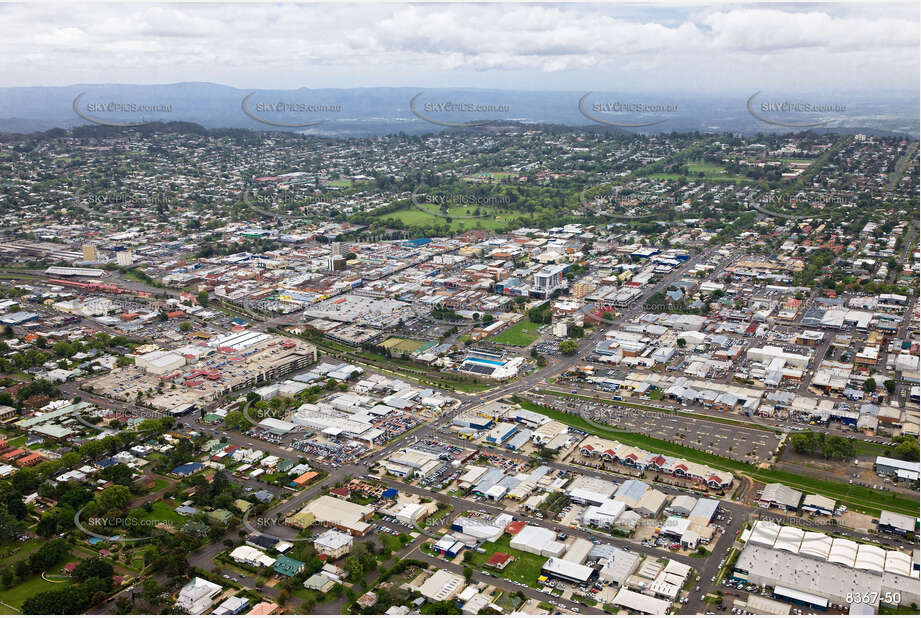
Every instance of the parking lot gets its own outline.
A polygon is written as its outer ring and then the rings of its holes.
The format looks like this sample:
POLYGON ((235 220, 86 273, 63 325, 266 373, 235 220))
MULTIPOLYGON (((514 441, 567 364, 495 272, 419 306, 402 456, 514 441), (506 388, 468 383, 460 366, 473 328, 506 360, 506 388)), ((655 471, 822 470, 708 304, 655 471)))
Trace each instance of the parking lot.
POLYGON ((549 399, 549 404, 568 412, 578 414, 589 419, 629 431, 681 444, 685 446, 747 462, 759 462, 769 460, 780 441, 775 432, 761 431, 748 427, 698 419, 679 415, 622 406, 592 402, 579 399, 554 397, 549 399))

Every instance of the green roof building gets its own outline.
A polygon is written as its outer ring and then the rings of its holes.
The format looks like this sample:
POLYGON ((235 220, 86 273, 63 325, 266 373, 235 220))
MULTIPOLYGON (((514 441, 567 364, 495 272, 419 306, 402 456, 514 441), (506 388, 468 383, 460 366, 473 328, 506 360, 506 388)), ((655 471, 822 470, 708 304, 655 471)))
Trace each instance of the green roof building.
POLYGON ((298 574, 305 568, 305 563, 283 555, 277 558, 273 568, 274 568, 275 572, 290 577, 298 574))

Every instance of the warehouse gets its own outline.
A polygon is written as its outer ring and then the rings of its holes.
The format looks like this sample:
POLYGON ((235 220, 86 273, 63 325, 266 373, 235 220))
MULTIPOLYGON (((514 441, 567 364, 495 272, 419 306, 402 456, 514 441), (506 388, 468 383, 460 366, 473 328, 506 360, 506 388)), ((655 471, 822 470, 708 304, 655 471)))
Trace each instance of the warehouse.
POLYGON ((719 507, 719 501, 712 499, 702 498, 697 501, 695 506, 689 514, 688 518, 691 522, 700 526, 706 526, 710 524, 719 507))
POLYGON ((836 503, 835 500, 816 494, 809 494, 804 499, 802 509, 806 512, 811 512, 820 515, 830 516, 833 515, 836 503))
POLYGON ((912 516, 891 512, 886 510, 882 510, 879 517, 877 526, 880 531, 903 535, 903 536, 909 532, 914 533, 917 527, 918 519, 912 516))
POLYGON ((665 615, 670 607, 670 601, 659 599, 632 591, 622 587, 612 601, 613 604, 636 613, 650 615, 665 615))
MULTIPOLYGON (((884 550, 874 545, 860 544, 841 538, 833 538, 823 534, 761 520, 756 522, 748 535, 747 542, 736 563, 734 576, 760 586, 774 587, 778 586, 808 595, 813 595, 831 603, 847 605, 848 594, 856 590, 876 595, 876 602, 887 593, 900 595, 902 605, 919 602, 918 573, 909 569, 910 557, 902 552, 884 550)), ((794 599, 788 591, 786 598, 794 599)))
POLYGON ((583 564, 594 546, 592 542, 587 539, 578 537, 573 540, 568 549, 562 557, 562 561, 571 562, 577 564, 583 564))
POLYGON ((487 522, 482 520, 464 516, 459 516, 451 523, 451 530, 481 541, 490 541, 495 542, 502 536, 505 526, 511 518, 511 515, 506 518, 501 516, 492 522, 487 522))
POLYGON ((583 584, 589 581, 594 574, 594 569, 591 567, 561 559, 562 558, 551 557, 546 562, 541 569, 541 572, 546 575, 574 583, 583 584))
POLYGON ((782 365, 788 365, 800 369, 805 369, 808 365, 811 356, 808 356, 785 352, 782 348, 775 346, 767 346, 759 348, 753 347, 748 350, 746 355, 749 360, 769 364, 773 361, 782 361, 782 365))
POLYGON ((626 506, 623 502, 616 500, 608 500, 599 505, 592 505, 587 507, 581 515, 583 524, 598 528, 605 529, 610 528, 626 510, 626 506))
POLYGON ((657 517, 661 512, 667 500, 667 495, 656 489, 650 489, 645 492, 640 500, 632 510, 647 519, 657 517))
POLYGON ((692 496, 686 494, 682 494, 675 497, 669 507, 672 513, 684 517, 688 517, 697 504, 697 499, 692 496))
POLYGON ((644 495, 649 489, 649 485, 641 481, 634 479, 629 479, 624 481, 614 494, 614 498, 632 509, 636 507, 644 495))
POLYGON ((599 575, 600 580, 614 586, 623 586, 631 575, 635 572, 641 562, 641 558, 639 554, 621 549, 611 547, 610 557, 604 562, 599 575))
POLYGON ((444 569, 440 569, 434 573, 420 586, 418 590, 423 596, 432 601, 442 601, 450 599, 456 596, 462 589, 465 581, 463 577, 452 573, 444 569))
POLYGON ((579 476, 572 482, 566 490, 571 500, 576 503, 585 504, 599 505, 608 500, 617 489, 617 485, 610 481, 598 478, 585 476, 579 476))
POLYGON ((548 529, 537 526, 527 525, 511 539, 509 544, 511 548, 543 556, 554 557, 559 557, 564 553, 566 546, 562 543, 556 541, 556 536, 554 532, 548 529))
POLYGON ((802 493, 798 491, 779 483, 766 484, 758 500, 759 505, 765 508, 780 508, 793 511, 798 510, 802 497, 802 493))
POLYGON ((878 473, 894 477, 898 476, 900 471, 912 473, 917 480, 921 467, 921 463, 917 462, 912 462, 899 460, 886 457, 877 456, 874 466, 874 470, 878 473))
POLYGON ((308 504, 301 512, 312 514, 317 523, 332 526, 356 536, 362 536, 371 528, 371 524, 364 521, 370 518, 374 511, 374 509, 326 495, 318 498, 308 504))
POLYGON ((492 444, 501 445, 519 430, 515 424, 506 422, 501 423, 499 423, 488 432, 485 438, 486 442, 492 444))
POLYGON ((444 556, 449 559, 455 558, 465 547, 464 543, 458 540, 453 535, 447 534, 433 545, 433 550, 438 554, 444 556))

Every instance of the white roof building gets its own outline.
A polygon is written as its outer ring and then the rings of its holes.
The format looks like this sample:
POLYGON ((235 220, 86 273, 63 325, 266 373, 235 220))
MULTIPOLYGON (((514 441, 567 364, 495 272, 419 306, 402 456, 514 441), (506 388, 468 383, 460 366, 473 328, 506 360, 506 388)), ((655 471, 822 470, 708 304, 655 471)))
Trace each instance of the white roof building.
POLYGON ((191 615, 200 615, 208 611, 213 603, 214 598, 218 596, 222 590, 222 586, 198 577, 194 577, 191 581, 182 588, 179 592, 176 603, 191 615))
POLYGON ((442 601, 450 599, 457 595, 463 587, 464 583, 464 578, 444 569, 439 569, 434 573, 420 586, 419 591, 425 597, 433 601, 442 601))

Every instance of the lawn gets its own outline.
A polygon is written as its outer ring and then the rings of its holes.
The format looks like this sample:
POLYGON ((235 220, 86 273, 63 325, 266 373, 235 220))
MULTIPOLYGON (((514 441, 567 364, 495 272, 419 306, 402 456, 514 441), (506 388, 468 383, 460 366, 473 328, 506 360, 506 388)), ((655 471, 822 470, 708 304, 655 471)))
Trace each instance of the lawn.
POLYGON ((169 485, 169 481, 161 478, 155 478, 154 481, 153 487, 149 490, 152 494, 160 491, 164 489, 169 485))
POLYGON ((169 506, 161 500, 159 500, 153 504, 153 507, 148 517, 152 520, 168 522, 176 526, 181 526, 186 523, 188 518, 176 513, 173 508, 169 506))
POLYGON ((818 493, 835 499, 854 509, 878 516, 880 508, 917 516, 917 503, 909 498, 889 492, 884 492, 860 486, 810 477, 775 469, 764 469, 748 464, 640 434, 609 428, 601 428, 580 417, 522 399, 519 404, 526 409, 544 414, 551 418, 598 436, 630 444, 662 454, 676 456, 749 476, 765 483, 779 482, 806 493, 818 493))
POLYGON ((412 340, 393 337, 388 339, 381 344, 383 347, 398 355, 404 353, 410 355, 414 353, 425 344, 423 342, 412 340))
POLYGON ((16 541, 0 546, 0 566, 17 561, 30 554, 43 544, 41 540, 33 538, 25 542, 16 541))
MULTIPOLYGON (((447 216, 452 218, 451 225, 451 231, 462 231, 472 229, 495 230, 503 230, 512 226, 515 219, 525 214, 513 212, 494 215, 494 210, 484 206, 463 205, 447 209, 447 216), (482 214, 491 216, 479 216, 472 218, 459 218, 471 216, 477 207, 482 214)), ((433 204, 420 204, 420 208, 411 207, 380 215, 378 219, 387 219, 392 218, 400 220, 405 226, 425 227, 442 224, 446 222, 445 218, 434 213, 440 212, 440 206, 433 204)))
POLYGON ((485 553, 478 553, 471 550, 467 551, 468 562, 476 569, 480 570, 485 569, 495 573, 501 578, 505 578, 534 587, 538 587, 538 578, 541 573, 541 567, 547 562, 547 557, 537 555, 510 548, 509 544, 511 539, 510 535, 504 534, 497 542, 484 542, 481 546, 485 553), (500 552, 514 556, 514 560, 502 571, 497 570, 484 566, 494 552, 500 552))
MULTIPOLYGON (((707 180, 717 182, 752 182, 752 180, 743 176, 731 176, 726 173, 724 167, 718 164, 710 163, 702 161, 694 161, 687 164, 688 172, 687 176, 688 180, 707 180), (702 178, 697 175, 701 173, 705 174, 702 178)), ((648 176, 655 179, 671 180, 675 180, 682 177, 682 175, 673 173, 653 173, 648 176)))
MULTIPOLYGON (((23 603, 30 598, 41 592, 57 589, 65 588, 70 583, 52 583, 44 580, 40 573, 11 588, 3 591, 0 600, 9 605, 21 610, 23 603)), ((52 576, 60 576, 60 572, 64 565, 75 559, 69 553, 65 558, 45 572, 52 576)), ((2 613, 7 613, 10 609, 5 607, 6 612, 2 613)))
POLYGON ((541 325, 531 322, 529 319, 525 318, 490 339, 496 343, 521 347, 525 347, 529 345, 539 338, 538 329, 541 325))
POLYGON ((444 525, 443 519, 451 512, 451 506, 446 506, 441 508, 431 515, 427 516, 422 522, 421 527, 428 528, 430 524, 439 524, 444 525))

